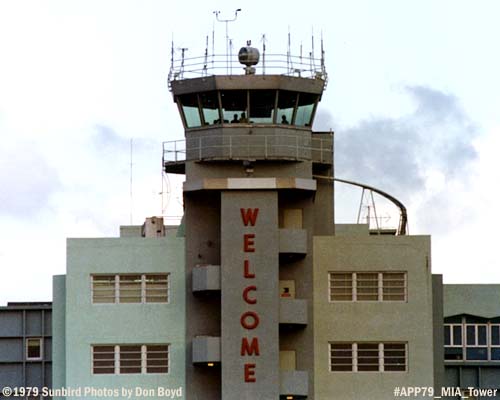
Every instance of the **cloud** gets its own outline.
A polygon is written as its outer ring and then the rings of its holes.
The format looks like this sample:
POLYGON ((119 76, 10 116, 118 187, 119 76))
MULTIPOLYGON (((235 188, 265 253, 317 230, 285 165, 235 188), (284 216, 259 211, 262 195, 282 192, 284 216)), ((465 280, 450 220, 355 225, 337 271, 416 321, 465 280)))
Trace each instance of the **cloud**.
MULTIPOLYGON (((345 128, 337 127, 335 137, 335 165, 337 177, 362 182, 379 188, 395 196, 418 215, 419 228, 431 229, 435 232, 441 230, 449 230, 461 222, 454 214, 467 207, 469 200, 467 196, 459 200, 460 193, 465 193, 473 176, 471 166, 477 161, 478 156, 474 143, 481 132, 465 112, 456 96, 423 86, 410 86, 405 88, 405 93, 414 101, 414 108, 412 112, 397 118, 379 117, 363 120, 356 126, 345 128), (437 219, 441 221, 442 225, 436 224, 437 219)), ((324 128, 325 122, 331 126, 334 122, 330 115, 318 114, 319 120, 317 126, 324 128)))
POLYGON ((23 218, 33 217, 50 206, 50 200, 52 195, 62 188, 58 173, 49 163, 46 157, 41 153, 33 142, 20 142, 11 144, 4 142, 3 147, 0 151, 0 215, 23 218))
POLYGON ((445 181, 456 178, 460 174, 466 173, 467 165, 475 160, 477 156, 472 140, 478 135, 478 130, 462 109, 458 100, 455 96, 422 86, 411 86, 406 88, 406 93, 411 96, 417 106, 413 112, 400 118, 374 118, 362 121, 359 125, 337 132, 335 140, 336 169, 339 176, 365 182, 408 198, 417 191, 424 190, 427 179, 433 171, 440 171, 445 181))

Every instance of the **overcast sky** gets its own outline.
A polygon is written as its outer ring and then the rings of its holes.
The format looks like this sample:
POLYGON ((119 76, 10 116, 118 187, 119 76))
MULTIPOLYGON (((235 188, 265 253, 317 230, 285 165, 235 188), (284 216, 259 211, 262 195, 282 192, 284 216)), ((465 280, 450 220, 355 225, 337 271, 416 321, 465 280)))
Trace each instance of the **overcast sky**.
MULTIPOLYGON (((500 3, 496 1, 408 1, 394 0, 281 2, 257 1, 240 3, 219 1, 81 0, 1 0, 0 5, 0 228, 0 305, 10 301, 50 301, 52 275, 65 273, 65 238, 117 236, 119 224, 142 223, 145 217, 163 213, 178 217, 182 210, 179 178, 161 175, 161 141, 183 138, 183 130, 167 84, 172 37, 176 48, 187 47, 189 56, 203 55, 206 36, 215 28, 216 48, 224 49, 224 25, 214 20, 213 10, 220 10, 222 18, 231 18, 236 8, 243 8, 236 21, 228 25, 236 50, 250 38, 258 48, 265 33, 269 53, 286 53, 287 33, 291 32, 292 52, 298 54, 301 43, 308 50, 313 31, 318 45, 321 31, 324 37, 329 81, 314 128, 335 130, 337 176, 366 183, 392 193, 408 207, 411 234, 432 234, 434 272, 444 274, 445 282, 500 282, 495 233, 500 223, 498 201, 500 137, 500 57, 498 51, 500 3), (132 200, 130 194, 131 139, 132 143, 132 200)), ((361 194, 338 188, 338 220, 355 222, 361 194)))

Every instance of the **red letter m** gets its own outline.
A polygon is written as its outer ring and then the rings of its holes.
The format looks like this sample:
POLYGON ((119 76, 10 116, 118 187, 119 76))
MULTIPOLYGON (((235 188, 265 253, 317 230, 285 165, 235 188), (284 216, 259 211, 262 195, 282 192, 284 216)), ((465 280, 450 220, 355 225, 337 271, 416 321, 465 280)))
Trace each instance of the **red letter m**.
POLYGON ((250 356, 254 354, 258 357, 260 355, 258 338, 253 338, 250 345, 248 342, 248 339, 245 337, 242 338, 241 351, 241 356, 249 355, 250 356))
POLYGON ((249 222, 253 227, 255 224, 257 219, 259 208, 251 209, 244 209, 242 208, 240 209, 242 220, 245 226, 248 226, 249 222))

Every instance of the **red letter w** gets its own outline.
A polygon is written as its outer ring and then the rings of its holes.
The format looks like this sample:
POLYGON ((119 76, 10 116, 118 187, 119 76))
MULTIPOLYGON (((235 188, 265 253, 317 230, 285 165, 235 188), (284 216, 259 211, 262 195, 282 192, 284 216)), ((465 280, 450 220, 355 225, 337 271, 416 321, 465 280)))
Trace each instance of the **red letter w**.
POLYGON ((259 208, 251 209, 244 209, 242 208, 240 209, 242 220, 245 226, 248 226, 249 222, 253 227, 255 224, 257 219, 259 208))

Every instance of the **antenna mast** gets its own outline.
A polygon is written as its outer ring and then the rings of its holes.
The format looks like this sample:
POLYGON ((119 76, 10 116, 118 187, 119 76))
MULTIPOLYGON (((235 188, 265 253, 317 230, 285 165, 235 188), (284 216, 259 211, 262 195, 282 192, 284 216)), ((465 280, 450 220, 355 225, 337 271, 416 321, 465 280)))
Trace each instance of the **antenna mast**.
POLYGON ((134 224, 133 223, 133 140, 131 137, 130 142, 130 225, 134 224))
POLYGON ((216 16, 217 21, 226 23, 225 24, 226 36, 226 73, 229 73, 229 42, 228 27, 228 23, 231 22, 235 21, 237 18, 238 12, 242 11, 241 10, 240 8, 236 9, 234 13, 234 17, 231 19, 220 19, 219 17, 220 11, 215 11, 213 12, 216 16))

